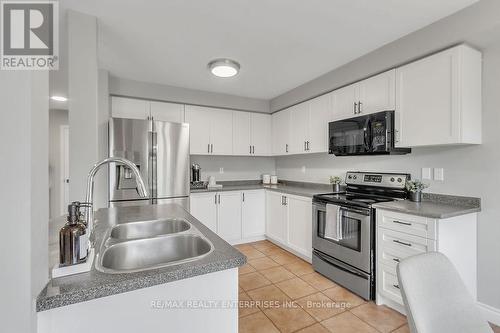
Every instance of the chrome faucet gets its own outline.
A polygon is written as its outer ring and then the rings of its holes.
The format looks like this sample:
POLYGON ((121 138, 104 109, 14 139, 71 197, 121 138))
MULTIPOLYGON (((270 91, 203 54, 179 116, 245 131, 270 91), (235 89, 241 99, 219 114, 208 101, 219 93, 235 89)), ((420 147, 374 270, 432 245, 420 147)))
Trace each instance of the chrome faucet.
POLYGON ((144 182, 136 165, 132 162, 126 159, 117 157, 111 157, 103 160, 94 165, 94 166, 90 171, 87 178, 87 182, 85 203, 81 205, 86 207, 85 220, 87 224, 88 234, 92 237, 93 226, 94 220, 93 201, 94 179, 95 175, 102 165, 111 163, 115 163, 122 164, 130 168, 135 176, 137 187, 138 192, 141 197, 148 197, 148 192, 144 182))

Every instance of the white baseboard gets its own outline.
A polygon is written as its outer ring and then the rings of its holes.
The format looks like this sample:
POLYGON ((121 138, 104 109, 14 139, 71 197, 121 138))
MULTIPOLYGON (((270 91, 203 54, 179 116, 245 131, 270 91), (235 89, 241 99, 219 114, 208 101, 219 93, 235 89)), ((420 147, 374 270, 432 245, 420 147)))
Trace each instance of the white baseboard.
POLYGON ((496 324, 494 325, 500 326, 500 309, 495 308, 486 304, 480 302, 476 302, 485 319, 491 323, 496 324))

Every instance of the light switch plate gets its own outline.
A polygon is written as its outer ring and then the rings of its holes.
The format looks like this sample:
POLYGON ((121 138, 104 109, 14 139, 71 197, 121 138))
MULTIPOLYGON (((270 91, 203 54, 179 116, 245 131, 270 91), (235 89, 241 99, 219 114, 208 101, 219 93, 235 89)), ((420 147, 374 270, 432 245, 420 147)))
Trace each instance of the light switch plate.
POLYGON ((444 181, 444 169, 442 168, 434 168, 434 180, 439 181, 444 181))
POLYGON ((302 166, 301 171, 302 173, 306 173, 306 167, 304 166, 302 166))
POLYGON ((423 169, 422 167, 422 180, 428 179, 426 180, 428 180, 432 179, 431 170, 432 169, 428 167, 424 167, 423 169))

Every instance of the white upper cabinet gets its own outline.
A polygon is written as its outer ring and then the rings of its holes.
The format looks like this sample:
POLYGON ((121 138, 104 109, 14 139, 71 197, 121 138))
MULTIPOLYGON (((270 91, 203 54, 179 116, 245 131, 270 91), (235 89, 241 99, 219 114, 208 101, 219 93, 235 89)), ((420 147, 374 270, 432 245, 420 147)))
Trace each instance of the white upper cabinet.
POLYGON ((341 88, 332 92, 332 104, 333 116, 334 120, 344 119, 354 117, 357 115, 358 90, 356 83, 348 86, 341 88))
POLYGON ((139 119, 149 119, 150 115, 150 106, 149 101, 138 99, 111 96, 111 113, 112 117, 118 118, 139 119))
POLYGON ((411 147, 452 144, 481 144, 481 52, 464 45, 460 45, 401 67, 396 70, 396 135, 396 146, 403 147, 411 147))
POLYGON ((233 111, 233 155, 258 156, 267 156, 271 155, 271 115, 247 112, 233 111))
POLYGON ((252 113, 250 114, 251 124, 251 137, 252 155, 259 156, 271 156, 271 145, 272 141, 271 134, 271 115, 267 114, 252 113))
POLYGON ((201 155, 233 155, 233 146, 232 142, 233 136, 233 126, 232 111, 206 107, 186 105, 185 110, 185 121, 190 124, 190 153, 201 155))
POLYGON ((309 102, 304 102, 291 107, 290 130, 291 135, 290 137, 289 154, 296 154, 303 153, 307 152, 308 129, 309 117, 309 102))
POLYGON ((395 70, 391 70, 361 81, 358 85, 358 92, 359 96, 358 105, 359 115, 368 114, 395 109, 395 70))
POLYGON ((272 151, 273 155, 285 155, 289 153, 290 139, 291 135, 290 130, 291 112, 290 108, 277 112, 272 115, 272 151))
POLYGON ((180 104, 163 102, 151 101, 150 104, 150 110, 151 116, 154 120, 171 122, 180 123, 184 123, 184 104, 180 104))
POLYGON ((308 127, 307 152, 311 153, 328 152, 328 123, 333 120, 332 103, 332 94, 330 93, 313 99, 310 101, 308 127))

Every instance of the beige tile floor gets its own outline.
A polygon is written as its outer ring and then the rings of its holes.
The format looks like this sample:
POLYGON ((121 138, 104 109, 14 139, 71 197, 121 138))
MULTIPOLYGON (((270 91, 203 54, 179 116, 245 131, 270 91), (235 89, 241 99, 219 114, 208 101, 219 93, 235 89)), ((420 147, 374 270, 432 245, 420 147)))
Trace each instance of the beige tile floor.
MULTIPOLYGON (((409 333, 406 317, 395 311, 385 306, 378 306, 371 302, 367 302, 345 289, 315 272, 309 263, 286 251, 268 241, 259 242, 237 245, 238 249, 247 256, 248 264, 239 268, 239 293, 240 301, 239 318, 239 333, 256 332, 260 333, 287 332, 314 333, 380 333, 409 333)), ((500 333, 499 327, 493 327, 495 333, 500 333)))

